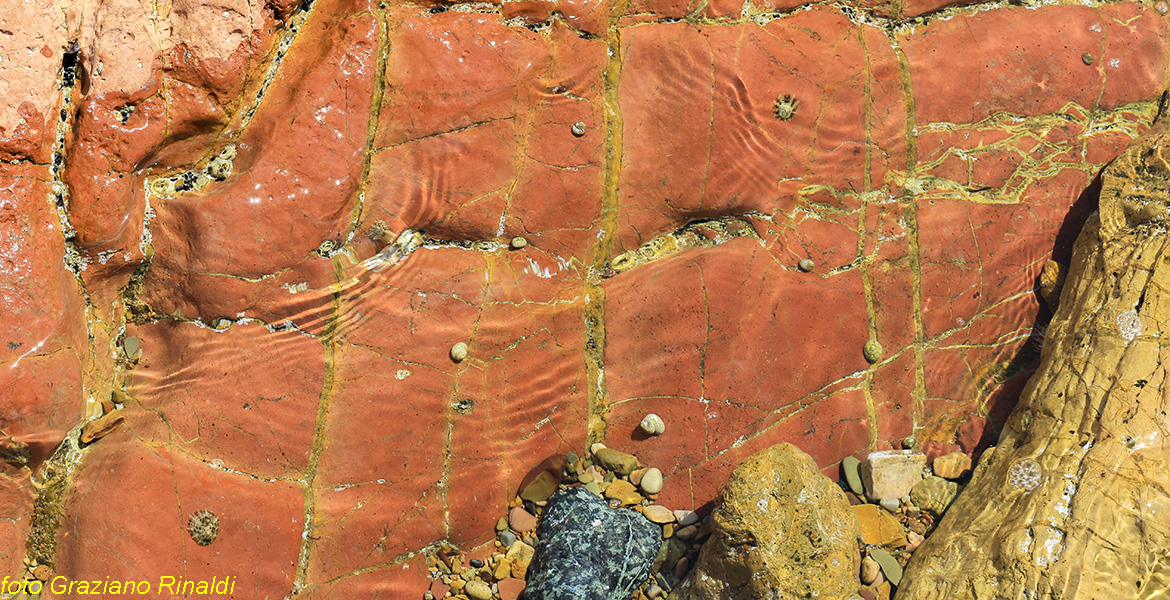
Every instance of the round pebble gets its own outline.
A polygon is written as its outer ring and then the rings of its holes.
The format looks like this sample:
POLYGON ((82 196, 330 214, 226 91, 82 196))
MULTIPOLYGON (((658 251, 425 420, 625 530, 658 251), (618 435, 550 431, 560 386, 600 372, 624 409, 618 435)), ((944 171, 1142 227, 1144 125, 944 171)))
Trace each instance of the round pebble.
POLYGON ((912 436, 908 436, 903 439, 901 443, 903 449, 908 450, 913 449, 915 446, 917 441, 915 437, 912 436))
POLYGON ((1094 62, 1094 58, 1092 54, 1087 52, 1083 53, 1081 58, 1083 63, 1086 65, 1092 65, 1094 62))
POLYGON ((641 420, 640 425, 641 430, 648 435, 659 435, 663 433, 665 428, 663 420, 657 415, 653 413, 649 413, 641 420))
POLYGON ((877 340, 871 339, 864 344, 863 349, 863 354, 866 360, 871 363, 875 363, 881 359, 883 353, 883 349, 881 345, 877 340))
POLYGON ((869 585, 874 584, 877 580, 881 573, 881 566, 872 558, 868 556, 861 561, 861 570, 860 574, 861 580, 865 585, 869 585))
POLYGON ((879 501, 879 505, 891 513, 898 513, 900 506, 898 499, 892 498, 885 498, 879 501))
POLYGON ((510 242, 510 247, 513 249, 520 249, 526 247, 528 243, 524 237, 517 236, 513 238, 510 242))
POLYGON ((467 344, 463 342, 459 342, 452 346, 450 353, 450 357, 456 362, 460 362, 468 357, 468 348, 467 344))
POLYGON ((642 490, 648 494, 657 494, 663 489, 663 477, 661 472, 658 468, 650 467, 643 475, 639 484, 642 490))
POLYGON ((798 266, 799 269, 804 272, 809 272, 813 271, 815 267, 815 263, 810 259, 806 258, 799 261, 798 266))
POLYGON ((468 582, 464 588, 464 592, 471 598, 475 600, 490 600, 493 596, 493 594, 490 586, 483 582, 478 580, 473 580, 468 582))
POLYGON ((483 560, 479 559, 471 559, 469 562, 470 566, 476 569, 482 568, 485 564, 483 560))
POLYGON ((580 121, 575 123, 572 127, 572 132, 574 136, 579 137, 583 136, 586 132, 587 127, 585 123, 580 121))

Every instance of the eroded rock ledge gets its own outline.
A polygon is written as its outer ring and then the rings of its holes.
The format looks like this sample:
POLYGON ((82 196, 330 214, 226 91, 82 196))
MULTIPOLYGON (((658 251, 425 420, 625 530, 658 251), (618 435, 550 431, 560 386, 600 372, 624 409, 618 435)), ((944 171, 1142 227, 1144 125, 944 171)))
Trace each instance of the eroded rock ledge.
POLYGON ((1067 282, 1044 344, 1040 368, 1028 384, 996 449, 985 456, 972 482, 910 564, 897 599, 1116 599, 1157 597, 1170 588, 1170 519, 1170 450, 1165 439, 1170 433, 1170 385, 1163 362, 1170 362, 1165 333, 1170 322, 1170 238, 1167 234, 1167 209, 1170 205, 1170 135, 1164 115, 1155 130, 1132 146, 1104 171, 1099 212, 1090 218, 1076 244, 1067 282))

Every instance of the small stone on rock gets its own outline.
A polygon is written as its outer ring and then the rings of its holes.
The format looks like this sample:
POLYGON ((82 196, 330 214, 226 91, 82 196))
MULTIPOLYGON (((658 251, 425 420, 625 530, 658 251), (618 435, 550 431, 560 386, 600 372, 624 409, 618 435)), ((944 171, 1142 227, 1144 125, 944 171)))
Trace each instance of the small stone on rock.
POLYGON ((489 600, 494 596, 490 586, 483 582, 478 580, 472 580, 467 583, 463 590, 472 600, 489 600))
POLYGON ((511 239, 509 246, 513 249, 520 249, 526 247, 528 243, 524 237, 517 236, 511 239))
POLYGON ((813 271, 815 267, 815 263, 810 259, 806 258, 799 261, 798 266, 799 269, 804 272, 809 272, 813 271))
POLYGON ((501 532, 498 537, 500 542, 503 547, 508 548, 517 541, 517 537, 513 532, 505 530, 501 532))
POLYGON ((844 474, 851 491, 858 496, 864 494, 864 487, 862 481, 860 470, 860 461, 856 458, 852 456, 848 456, 843 459, 841 463, 844 474))
POLYGON ((514 531, 521 533, 533 530, 537 524, 537 518, 523 508, 518 506, 511 509, 508 519, 511 527, 514 531))
POLYGON ((601 466, 608 470, 613 471, 622 475, 629 475, 637 466, 637 460, 634 456, 615 450, 607 448, 602 448, 594 453, 594 457, 601 466))
POLYGON ((665 428, 663 420, 657 415, 653 413, 649 413, 641 420, 640 425, 641 430, 648 435, 655 436, 663 433, 665 428))
POLYGON ((452 346, 450 353, 450 357, 456 362, 460 362, 468 357, 468 345, 462 341, 452 346))
POLYGON ((865 585, 873 585, 881 573, 881 567, 872 557, 866 556, 861 563, 861 570, 860 574, 861 580, 865 585))
POLYGON ((586 132, 587 127, 585 123, 579 121, 573 125, 571 130, 574 136, 579 137, 583 136, 586 132))
POLYGON ((879 505, 891 513, 897 513, 900 508, 900 503, 898 499, 892 498, 884 498, 880 500, 879 505))
POLYGON ((879 500, 883 498, 899 498, 906 495, 915 484, 922 479, 922 471, 925 464, 925 455, 911 451, 890 450, 871 453, 861 465, 861 475, 867 496, 872 500, 879 500))
POLYGON ((697 512, 686 510, 677 510, 673 512, 675 517, 680 526, 686 526, 699 522, 699 516, 697 512))
POLYGON ((644 492, 648 494, 656 494, 662 491, 663 485, 663 475, 659 469, 652 467, 642 475, 639 485, 644 492))
POLYGON ((969 473, 971 469, 971 458, 962 452, 956 452, 939 457, 933 462, 933 471, 936 476, 948 479, 957 479, 969 473))
POLYGON ((659 505, 648 505, 642 511, 643 515, 652 522, 659 524, 673 523, 675 520, 675 514, 666 507, 659 505))

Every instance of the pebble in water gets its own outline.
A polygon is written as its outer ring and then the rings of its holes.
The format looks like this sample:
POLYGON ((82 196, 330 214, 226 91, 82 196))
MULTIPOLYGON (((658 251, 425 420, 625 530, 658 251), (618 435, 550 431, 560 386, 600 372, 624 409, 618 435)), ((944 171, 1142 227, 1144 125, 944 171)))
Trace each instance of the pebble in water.
POLYGON ((870 555, 879 565, 886 578, 895 586, 899 584, 903 574, 902 568, 895 558, 885 550, 879 548, 875 548, 870 551, 870 555))
POLYGON ((642 490, 648 494, 657 494, 663 489, 663 476, 660 470, 652 467, 644 473, 639 484, 642 490))
POLYGON ((587 127, 585 123, 580 121, 575 123, 572 127, 572 132, 574 136, 579 137, 583 136, 586 132, 587 127))
POLYGON ((863 354, 866 360, 871 363, 875 363, 881 359, 883 352, 881 344, 876 340, 871 339, 864 344, 863 349, 863 354))
POLYGON ((860 472, 860 462, 856 457, 848 456, 843 459, 841 464, 848 484, 852 492, 860 497, 864 494, 864 488, 860 472))
POLYGON ((641 430, 648 435, 659 435, 663 433, 665 428, 663 420, 657 415, 653 413, 649 413, 641 420, 640 425, 641 430))
POLYGON ((1092 65, 1094 61, 1093 55, 1087 52, 1081 56, 1082 62, 1086 65, 1092 65))
POLYGON ((524 237, 517 236, 513 238, 510 242, 510 247, 513 249, 520 249, 526 247, 528 243, 524 237))
POLYGON ((798 266, 799 269, 804 272, 809 272, 813 271, 815 267, 815 263, 810 259, 806 258, 799 261, 798 266))
POLYGON ((460 362, 468 357, 468 348, 467 344, 463 342, 460 342, 451 347, 450 356, 455 362, 460 362))

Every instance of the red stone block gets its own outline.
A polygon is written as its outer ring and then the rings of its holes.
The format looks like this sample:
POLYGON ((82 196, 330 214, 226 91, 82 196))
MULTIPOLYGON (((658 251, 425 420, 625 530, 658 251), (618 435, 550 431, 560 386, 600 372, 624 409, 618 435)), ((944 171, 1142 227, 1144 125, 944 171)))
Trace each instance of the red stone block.
POLYGON ((1072 101, 1084 108, 1108 110, 1132 102, 1151 99, 1166 88, 1166 24, 1162 18, 1138 4, 1129 2, 1102 7, 1058 6, 981 11, 934 22, 902 36, 901 45, 908 59, 915 100, 915 115, 919 125, 936 122, 975 123, 999 111, 1026 116, 1053 113, 1072 101), (1092 65, 1085 65, 1081 57, 1086 52, 1096 57, 1092 65), (1051 26, 1036 27, 1040 21, 1051 26))
POLYGON ((302 593, 306 598, 316 600, 343 598, 360 598, 374 600, 388 600, 409 599, 421 596, 430 583, 424 556, 420 554, 412 558, 398 561, 369 570, 355 570, 335 580, 315 582, 302 593))
POLYGON ((292 587, 303 528, 303 490, 299 484, 284 481, 262 480, 218 468, 175 450, 143 444, 121 429, 95 444, 77 474, 57 538, 58 550, 53 572, 71 579, 149 580, 155 592, 161 576, 199 580, 232 576, 236 584, 234 598, 283 597, 292 587), (187 529, 190 516, 200 510, 211 511, 219 520, 218 536, 207 546, 196 545, 187 529))
POLYGON ((158 215, 152 222, 154 260, 145 282, 144 299, 159 311, 181 311, 186 317, 218 318, 253 308, 250 301, 261 292, 224 294, 219 289, 229 279, 235 287, 274 288, 285 282, 272 281, 291 270, 314 270, 315 250, 328 240, 339 241, 349 224, 365 155, 378 35, 375 18, 368 14, 351 17, 328 16, 311 21, 302 34, 318 42, 288 56, 248 129, 240 137, 233 175, 224 182, 210 185, 205 192, 154 201, 158 215), (214 298, 212 306, 203 306, 204 298, 214 298))
POLYGON ((126 390, 136 401, 125 408, 127 421, 125 428, 146 443, 163 446, 174 445, 190 455, 261 478, 297 478, 306 470, 313 441, 318 403, 322 394, 326 367, 322 343, 296 331, 273 332, 257 324, 236 324, 222 332, 187 324, 164 323, 130 328, 126 334, 140 338, 142 357, 126 390))
POLYGON ((837 12, 815 8, 761 26, 750 24, 699 29, 680 23, 641 26, 623 30, 623 66, 620 93, 623 123, 622 187, 619 208, 619 248, 629 249, 689 219, 757 211, 770 214, 791 208, 790 193, 811 186, 827 186, 840 192, 880 189, 889 170, 903 164, 905 120, 902 88, 892 84, 899 72, 893 52, 880 32, 859 27, 837 12), (800 103, 790 120, 780 120, 773 113, 773 103, 783 95, 793 95, 800 103), (822 54, 832 55, 832 62, 819 59, 822 54))

